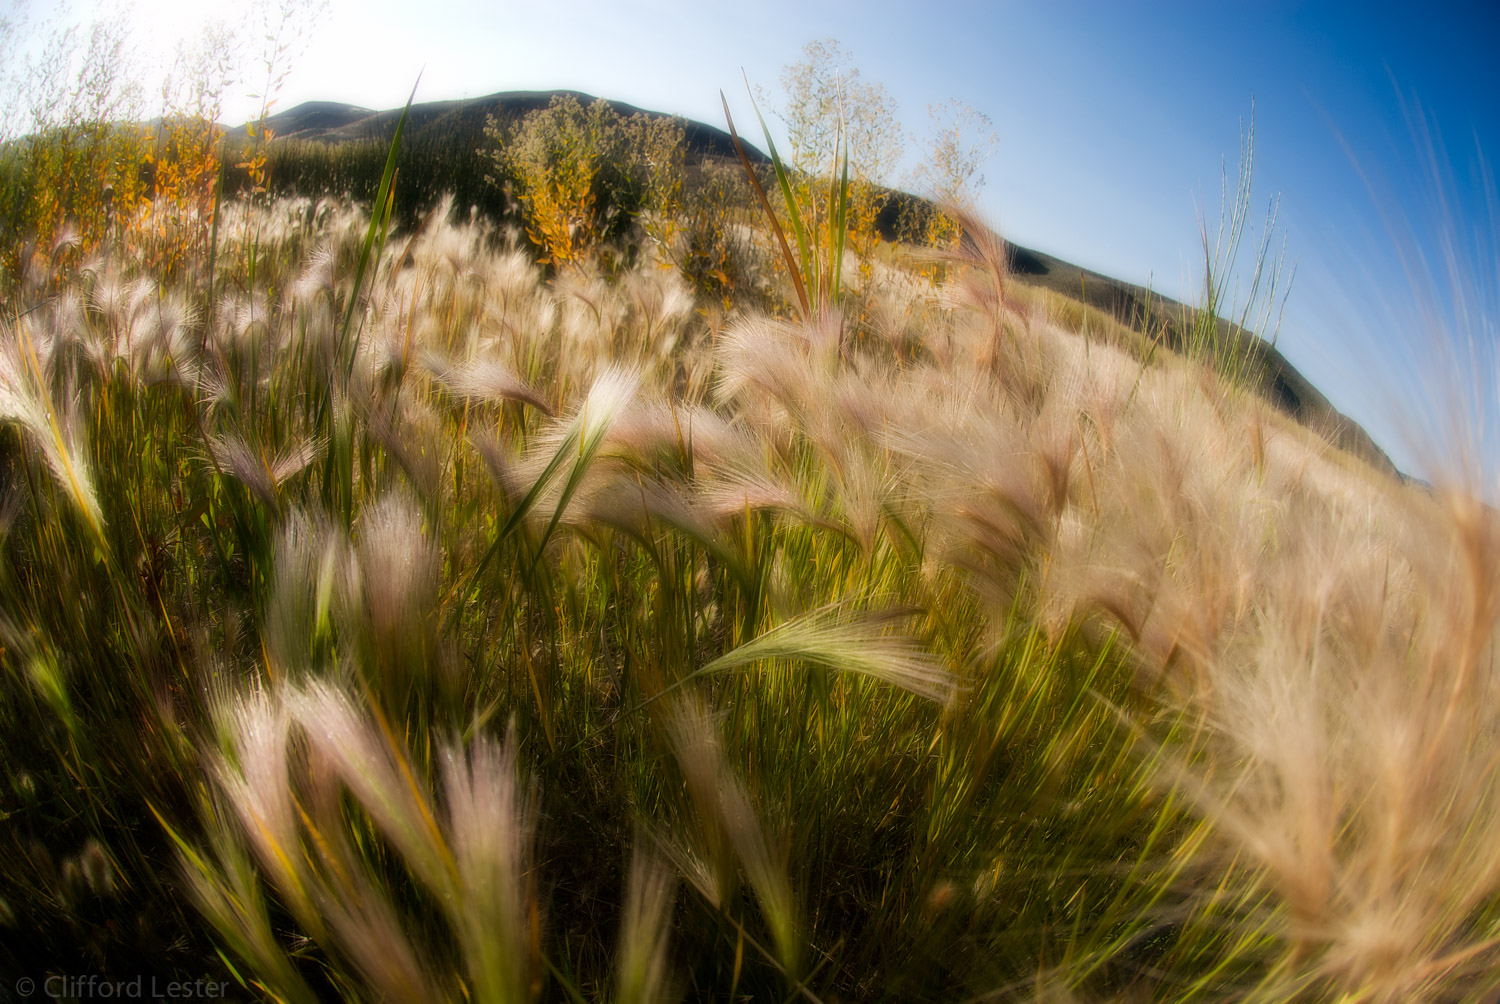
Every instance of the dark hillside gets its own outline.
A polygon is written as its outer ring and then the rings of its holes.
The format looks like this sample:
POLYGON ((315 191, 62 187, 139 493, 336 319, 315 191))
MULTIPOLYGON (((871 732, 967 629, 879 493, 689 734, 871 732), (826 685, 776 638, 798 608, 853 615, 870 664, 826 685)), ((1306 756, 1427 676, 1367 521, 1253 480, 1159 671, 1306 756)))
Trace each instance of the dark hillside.
MULTIPOLYGON (((1043 288, 1095 308, 1137 330, 1148 328, 1161 331, 1168 346, 1179 351, 1186 345, 1185 323, 1192 313, 1186 305, 1143 287, 1098 273, 1045 253, 1006 241, 1012 274, 1028 285, 1043 288)), ((1253 333, 1221 318, 1219 322, 1220 337, 1240 347, 1262 373, 1257 381, 1264 396, 1279 409, 1379 469, 1392 474, 1398 473, 1391 460, 1362 427, 1340 412, 1275 347, 1253 333)), ((895 192, 876 223, 886 240, 900 240, 902 221, 914 214, 919 218, 936 210, 929 200, 903 192, 895 192)))
MULTIPOLYGON (((471 207, 493 219, 520 224, 504 186, 490 183, 495 167, 486 154, 485 128, 491 116, 511 124, 530 112, 547 107, 554 96, 568 94, 587 104, 596 98, 578 91, 501 92, 476 99, 428 102, 411 106, 397 162, 400 180, 395 191, 395 215, 404 227, 416 223, 445 195, 451 195, 459 208, 471 207)), ((307 102, 268 118, 274 139, 267 152, 272 187, 280 194, 351 196, 363 200, 373 198, 402 109, 375 110, 334 102, 307 102)), ((734 156, 729 134, 713 126, 687 120, 685 126, 686 162, 690 170, 706 160, 723 160, 734 156)), ((232 192, 248 184, 244 171, 230 171, 227 184, 232 192)), ((242 128, 229 130, 229 141, 243 148, 248 132, 242 128)), ((609 103, 622 116, 643 111, 620 102, 609 103)), ((746 148, 752 160, 765 164, 769 159, 752 145, 746 148)))
MULTIPOLYGON (((408 137, 439 137, 477 141, 482 139, 485 125, 491 114, 510 123, 532 111, 545 108, 556 95, 572 95, 582 104, 591 104, 596 98, 580 91, 560 90, 503 92, 472 99, 429 102, 412 105, 407 126, 408 137)), ((388 138, 401 114, 401 108, 378 111, 330 102, 308 102, 271 117, 267 122, 279 138, 335 143, 388 138)), ((688 163, 696 163, 706 156, 729 158, 735 155, 728 132, 711 125, 689 120, 685 122, 688 163)), ((623 117, 642 112, 652 117, 666 117, 663 113, 646 110, 621 102, 611 101, 610 106, 623 117)), ((749 143, 746 150, 755 162, 768 162, 768 157, 749 143)))
MULTIPOLYGON (((1136 326, 1146 317, 1162 327, 1169 346, 1180 350, 1184 345, 1183 322, 1189 311, 1183 304, 1148 289, 1088 270, 1046 254, 1011 244, 1012 268, 1026 282, 1076 299, 1136 326)), ((1334 441, 1342 448, 1381 469, 1396 474, 1394 464, 1362 427, 1340 412, 1273 345, 1227 320, 1219 319, 1220 337, 1243 346, 1262 371, 1261 389, 1270 402, 1300 422, 1334 441)))

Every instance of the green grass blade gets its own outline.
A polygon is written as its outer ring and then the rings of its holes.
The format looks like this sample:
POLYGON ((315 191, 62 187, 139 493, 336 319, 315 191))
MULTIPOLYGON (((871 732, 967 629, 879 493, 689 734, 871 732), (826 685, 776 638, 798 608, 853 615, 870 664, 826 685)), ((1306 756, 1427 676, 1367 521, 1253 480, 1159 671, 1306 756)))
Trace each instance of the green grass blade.
POLYGON ((371 219, 362 243, 353 284, 338 341, 341 347, 345 342, 375 243, 388 218, 391 190, 396 168, 396 161, 404 129, 420 78, 420 74, 398 121, 388 153, 380 183, 372 207, 371 219))
POLYGON ((203 352, 213 320, 213 300, 220 214, 225 173, 224 156, 224 142, 221 137, 218 156, 219 162, 215 190, 210 230, 207 288, 205 296, 205 316, 207 320, 199 347, 200 354, 203 352))
MULTIPOLYGON (((790 224, 798 245, 804 281, 813 286, 817 265, 815 249, 811 248, 808 230, 803 221, 784 163, 777 150, 768 128, 754 98, 750 95, 751 104, 759 122, 787 209, 790 224)), ((750 89, 746 80, 747 95, 750 89)))
POLYGON ((842 266, 847 237, 849 186, 849 166, 848 141, 841 124, 840 132, 842 164, 841 178, 832 205, 836 210, 830 210, 830 247, 831 251, 830 302, 836 304, 841 294, 842 266))
POLYGON ((451 623, 475 589, 481 576, 503 544, 524 520, 554 478, 569 454, 574 450, 579 441, 579 432, 575 429, 566 436, 541 474, 514 509, 478 562, 465 585, 455 597, 453 613, 449 615, 451 623))
MULTIPOLYGON (((800 267, 798 258, 794 257, 781 227, 762 185, 756 175, 736 131, 725 97, 721 90, 721 97, 731 138, 745 173, 778 242, 794 286, 803 315, 810 316, 811 308, 806 288, 802 276, 805 266, 805 251, 800 267)), ((799 230, 798 239, 801 248, 803 239, 799 230)), ((784 188, 784 195, 789 198, 789 190, 784 188)), ((777 163, 773 152, 773 164, 777 163)))
POLYGON ((460 593, 455 597, 454 618, 472 593, 483 572, 503 544, 516 530, 535 506, 570 457, 575 457, 565 485, 532 562, 533 569, 594 458, 602 446, 621 402, 628 394, 618 394, 618 386, 627 386, 634 391, 634 377, 618 377, 614 400, 594 401, 596 393, 608 376, 598 382, 540 475, 513 510, 482 557, 460 593), (588 409, 592 403, 597 409, 591 422, 588 409))

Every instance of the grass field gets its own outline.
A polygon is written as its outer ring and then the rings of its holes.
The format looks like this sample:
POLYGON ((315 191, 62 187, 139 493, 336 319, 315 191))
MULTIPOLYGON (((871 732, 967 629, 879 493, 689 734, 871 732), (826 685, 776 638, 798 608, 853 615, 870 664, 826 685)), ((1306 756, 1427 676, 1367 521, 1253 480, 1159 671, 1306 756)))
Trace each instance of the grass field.
POLYGON ((1493 650, 1500 607, 1500 525, 1462 478, 1432 490, 1405 483, 1290 419, 1215 351, 1189 353, 1009 275, 1004 245, 974 220, 935 259, 844 251, 836 187, 824 205, 823 294, 800 307, 749 194, 705 175, 675 202, 658 200, 656 177, 621 175, 597 251, 549 252, 593 219, 563 214, 544 245, 447 201, 396 226, 387 184, 373 202, 198 192, 168 225, 130 226, 100 209, 98 232, 7 248, 0 349, 0 997, 19 978, 223 980, 231 997, 283 1001, 606 1000, 1490 1001, 1500 989, 1500 686, 1493 650))

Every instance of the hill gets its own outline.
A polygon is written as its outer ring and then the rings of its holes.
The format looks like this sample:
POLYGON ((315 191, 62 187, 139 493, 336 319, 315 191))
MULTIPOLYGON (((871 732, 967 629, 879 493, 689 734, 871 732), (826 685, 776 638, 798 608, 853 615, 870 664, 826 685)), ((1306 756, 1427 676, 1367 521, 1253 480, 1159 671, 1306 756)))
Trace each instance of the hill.
MULTIPOLYGON (((546 107, 555 96, 571 95, 582 104, 592 103, 597 97, 579 91, 559 90, 551 91, 509 91, 471 99, 426 102, 410 106, 407 134, 414 137, 448 135, 481 137, 488 118, 493 114, 505 122, 520 119, 530 112, 546 107)), ((340 103, 312 101, 304 103, 269 118, 268 124, 280 138, 334 143, 389 137, 403 109, 374 110, 340 103)), ((706 156, 728 158, 736 156, 727 132, 714 126, 685 119, 685 136, 690 164, 706 156)), ((641 109, 623 102, 609 101, 610 107, 623 116, 641 113, 654 117, 670 117, 663 113, 641 109)), ((769 162, 763 152, 747 144, 747 151, 757 163, 769 162)))
MULTIPOLYGON (((1259 381, 1267 400, 1302 424, 1329 438, 1343 449, 1392 474, 1398 473, 1393 463, 1363 427, 1339 411, 1274 345, 1230 322, 1219 319, 1220 337, 1234 342, 1264 372, 1259 381)), ((1147 316, 1163 326, 1169 343, 1178 349, 1184 341, 1180 321, 1187 308, 1179 302, 1148 289, 1077 266, 1044 253, 1010 243, 1012 272, 1025 282, 1074 299, 1128 322, 1147 316)))
MULTIPOLYGON (((586 105, 597 98, 577 90, 500 92, 472 99, 425 102, 410 107, 404 145, 410 151, 429 151, 421 156, 449 166, 447 171, 472 179, 477 151, 485 144, 484 129, 491 115, 509 123, 546 106, 555 96, 570 95, 586 105)), ((1181 322, 1189 311, 1183 304, 1145 288, 1083 268, 1037 250, 1007 241, 1013 275, 1022 282, 1080 302, 1131 326, 1149 320, 1172 348, 1181 348, 1185 339, 1181 322)), ((1379 469, 1397 475, 1394 464, 1362 427, 1340 412, 1276 348, 1254 334, 1221 319, 1219 337, 1230 340, 1262 373, 1255 379, 1269 401, 1281 411, 1379 469)), ((377 110, 334 102, 311 101, 275 115, 267 122, 282 143, 336 145, 358 144, 370 149, 372 169, 378 174, 381 146, 389 141, 402 109, 377 110)), ((684 119, 687 164, 735 158, 730 134, 714 125, 684 119)), ((901 207, 916 204, 925 211, 932 210, 926 199, 896 191, 877 224, 885 238, 896 241, 901 207)), ((667 117, 662 113, 610 100, 617 113, 667 117)), ((746 152, 755 164, 770 163, 766 154, 747 142, 746 152)), ((461 200, 494 209, 473 192, 458 192, 461 200)), ((420 193, 418 201, 431 202, 437 190, 420 193)))

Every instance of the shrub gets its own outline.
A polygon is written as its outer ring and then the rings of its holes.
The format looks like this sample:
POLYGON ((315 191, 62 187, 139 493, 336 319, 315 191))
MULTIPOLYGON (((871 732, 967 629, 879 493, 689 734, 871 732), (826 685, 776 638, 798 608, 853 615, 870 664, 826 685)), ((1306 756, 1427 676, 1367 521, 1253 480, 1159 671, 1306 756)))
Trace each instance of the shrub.
POLYGON ((30 264, 20 250, 23 240, 48 253, 49 261, 76 263, 114 227, 131 221, 147 191, 147 134, 130 120, 138 118, 139 90, 130 79, 128 32, 122 19, 93 22, 85 33, 80 28, 56 29, 47 36, 35 60, 27 59, 24 69, 28 84, 24 94, 27 134, 7 144, 4 190, 0 192, 0 237, 6 264, 13 275, 30 264), (80 67, 75 76, 70 69, 76 61, 80 67))
POLYGON ((547 262, 561 264, 590 254, 602 241, 620 237, 640 218, 649 237, 660 246, 668 246, 673 238, 681 203, 683 171, 683 126, 681 120, 645 115, 621 116, 602 98, 585 107, 573 95, 555 95, 548 107, 528 114, 518 125, 509 128, 493 117, 487 128, 494 183, 513 178, 524 211, 528 236, 547 262))
POLYGON ((741 170, 735 165, 706 158, 693 169, 684 200, 684 210, 671 260, 700 292, 720 300, 727 310, 732 302, 755 298, 756 289, 763 280, 763 266, 756 231, 750 224, 756 212, 741 170))

